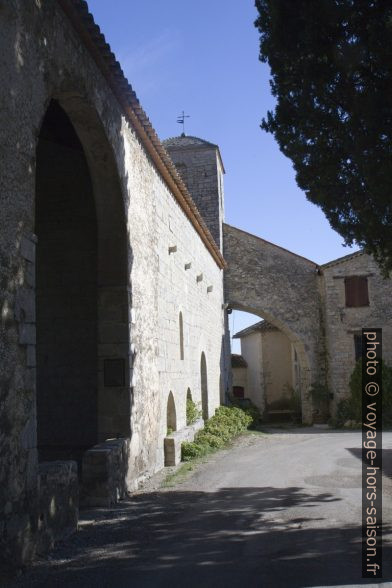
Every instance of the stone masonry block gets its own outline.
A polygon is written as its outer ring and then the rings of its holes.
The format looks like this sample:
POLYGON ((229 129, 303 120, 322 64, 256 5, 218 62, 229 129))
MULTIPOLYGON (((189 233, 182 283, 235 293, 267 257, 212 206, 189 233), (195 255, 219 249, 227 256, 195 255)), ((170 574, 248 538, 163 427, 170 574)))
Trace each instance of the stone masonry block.
POLYGON ((181 460, 181 444, 185 441, 193 441, 195 435, 204 425, 203 419, 200 419, 193 424, 173 433, 169 436, 165 437, 164 442, 165 466, 171 466, 178 465, 181 460))
POLYGON ((125 497, 126 493, 125 483, 128 465, 129 440, 124 438, 118 439, 109 439, 102 443, 97 445, 85 452, 82 462, 82 501, 83 505, 94 506, 110 506, 114 504, 119 500, 125 497))

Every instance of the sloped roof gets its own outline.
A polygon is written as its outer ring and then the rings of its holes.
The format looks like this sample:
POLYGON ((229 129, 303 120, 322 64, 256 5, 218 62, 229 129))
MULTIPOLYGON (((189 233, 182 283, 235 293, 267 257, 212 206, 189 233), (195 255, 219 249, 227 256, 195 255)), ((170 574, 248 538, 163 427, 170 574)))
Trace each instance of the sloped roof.
POLYGON ((196 147, 203 148, 212 148, 216 149, 218 154, 221 165, 224 173, 225 173, 225 169, 223 163, 220 151, 218 145, 201 138, 193 136, 183 134, 179 136, 169 138, 161 141, 165 148, 169 148, 188 149, 186 148, 192 149, 196 147))
POLYGON ((231 354, 231 367, 234 368, 246 368, 248 365, 246 361, 243 357, 242 355, 236 354, 231 354))
POLYGON ((207 141, 203 139, 198 137, 182 134, 179 136, 171 137, 162 141, 164 146, 177 146, 181 147, 194 146, 205 146, 217 148, 219 147, 215 144, 207 141))
POLYGON ((330 267, 338 264, 343 263, 352 259, 360 256, 365 254, 364 250, 360 250, 353 253, 336 259, 326 263, 320 266, 322 268, 321 269, 330 267))
POLYGON ((294 253, 294 252, 274 243, 263 238, 258 235, 253 234, 240 228, 232 226, 227 223, 224 223, 224 226, 228 227, 228 229, 234 230, 249 236, 263 242, 264 243, 275 248, 288 253, 298 259, 302 259, 307 263, 314 267, 316 271, 320 266, 315 262, 301 255, 294 253))
POLYGON ((71 23, 79 37, 104 77, 132 127, 170 190, 199 235, 219 267, 223 268, 225 263, 222 255, 185 185, 142 107, 132 87, 125 76, 120 65, 100 29, 89 10, 87 2, 83 0, 58 0, 59 4, 71 23))
POLYGON ((278 330, 278 328, 264 320, 262 320, 240 331, 233 336, 233 338, 241 338, 251 334, 255 332, 262 332, 273 331, 278 330))

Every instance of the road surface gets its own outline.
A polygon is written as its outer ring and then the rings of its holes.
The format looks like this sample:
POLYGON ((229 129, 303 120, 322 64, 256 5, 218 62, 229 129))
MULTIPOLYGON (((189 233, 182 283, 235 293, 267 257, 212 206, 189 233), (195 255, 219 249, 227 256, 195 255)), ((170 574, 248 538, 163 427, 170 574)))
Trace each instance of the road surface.
MULTIPOLYGON (((294 588, 362 585, 361 572, 361 492, 360 432, 297 428, 290 430, 272 429, 269 435, 246 435, 237 440, 232 448, 216 453, 182 482, 169 489, 144 491, 113 509, 82 511, 81 531, 50 555, 50 559, 39 562, 19 579, 15 587, 132 588, 294 588)), ((392 518, 392 433, 384 433, 384 460, 385 464, 383 517, 385 526, 383 555, 384 561, 384 586, 392 586, 387 580, 392 578, 392 546, 388 542, 392 518)))

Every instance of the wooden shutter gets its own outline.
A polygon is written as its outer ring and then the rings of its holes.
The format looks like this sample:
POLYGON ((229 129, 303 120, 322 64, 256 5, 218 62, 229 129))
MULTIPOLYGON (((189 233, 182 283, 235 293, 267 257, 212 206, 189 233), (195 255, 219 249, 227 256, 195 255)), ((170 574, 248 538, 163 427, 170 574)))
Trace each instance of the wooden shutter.
POLYGON ((360 307, 369 305, 368 288, 368 282, 367 277, 359 276, 353 276, 345 278, 345 285, 346 307, 360 307))

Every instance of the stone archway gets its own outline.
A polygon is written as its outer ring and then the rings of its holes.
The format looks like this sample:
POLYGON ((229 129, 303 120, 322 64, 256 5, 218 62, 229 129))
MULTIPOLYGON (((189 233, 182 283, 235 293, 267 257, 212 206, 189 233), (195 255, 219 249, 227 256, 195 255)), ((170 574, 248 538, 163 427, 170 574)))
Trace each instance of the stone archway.
POLYGON ((231 308, 251 313, 260 316, 283 332, 295 346, 300 367, 301 381, 302 417, 304 422, 312 422, 312 408, 308 393, 312 383, 325 379, 325 357, 318 267, 315 263, 260 238, 228 225, 224 225, 224 254, 228 265, 225 271, 225 298, 227 305, 231 308))
POLYGON ((40 459, 79 459, 87 448, 110 437, 130 436, 130 402, 128 376, 128 267, 127 236, 123 201, 114 158, 96 111, 77 96, 51 100, 43 120, 37 146, 35 230, 38 239, 36 263, 37 389, 37 424, 40 459))

